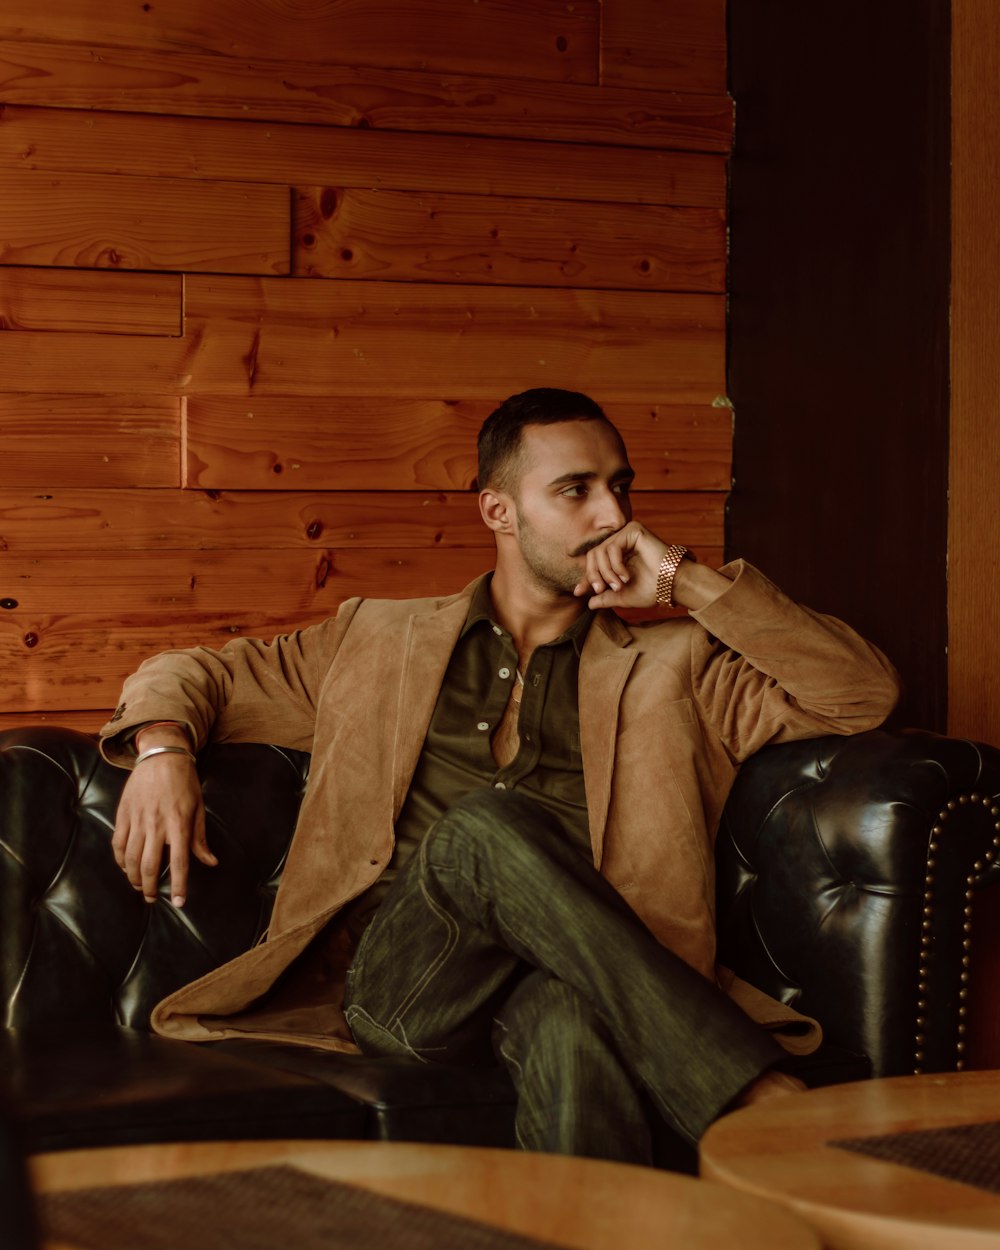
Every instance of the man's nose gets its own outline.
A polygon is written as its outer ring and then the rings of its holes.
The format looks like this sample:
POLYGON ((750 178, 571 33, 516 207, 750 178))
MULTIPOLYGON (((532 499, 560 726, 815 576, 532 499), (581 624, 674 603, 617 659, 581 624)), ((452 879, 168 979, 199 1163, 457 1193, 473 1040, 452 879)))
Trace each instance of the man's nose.
POLYGON ((600 491, 597 497, 597 512, 595 518, 598 528, 616 531, 626 524, 630 517, 627 502, 616 492, 610 489, 600 491))

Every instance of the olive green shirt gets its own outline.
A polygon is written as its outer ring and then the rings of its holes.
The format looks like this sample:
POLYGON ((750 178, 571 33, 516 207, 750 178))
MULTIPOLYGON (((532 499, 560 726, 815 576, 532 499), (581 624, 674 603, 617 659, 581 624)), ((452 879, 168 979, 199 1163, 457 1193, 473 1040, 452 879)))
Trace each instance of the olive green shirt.
POLYGON ((492 755, 491 739, 502 719, 517 678, 518 653, 511 635, 495 622, 489 588, 492 575, 486 575, 476 586, 463 629, 454 648, 407 796, 395 828, 396 844, 391 863, 377 883, 351 904, 351 928, 358 936, 381 902, 393 878, 408 861, 434 822, 467 793, 486 786, 515 790, 537 801, 588 859, 592 857, 581 752, 578 705, 579 655, 593 616, 588 609, 560 637, 533 650, 526 669, 518 722, 519 748, 512 762, 500 768, 492 755))

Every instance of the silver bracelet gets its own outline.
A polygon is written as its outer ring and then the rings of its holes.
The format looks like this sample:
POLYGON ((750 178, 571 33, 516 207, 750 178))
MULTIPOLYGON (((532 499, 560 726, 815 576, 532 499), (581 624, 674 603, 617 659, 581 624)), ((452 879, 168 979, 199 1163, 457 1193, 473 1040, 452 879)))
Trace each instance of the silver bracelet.
POLYGON ((195 762, 196 757, 191 751, 184 747, 167 745, 169 746, 155 746, 144 751, 137 756, 133 763, 133 767, 153 756, 167 753, 183 755, 195 762))

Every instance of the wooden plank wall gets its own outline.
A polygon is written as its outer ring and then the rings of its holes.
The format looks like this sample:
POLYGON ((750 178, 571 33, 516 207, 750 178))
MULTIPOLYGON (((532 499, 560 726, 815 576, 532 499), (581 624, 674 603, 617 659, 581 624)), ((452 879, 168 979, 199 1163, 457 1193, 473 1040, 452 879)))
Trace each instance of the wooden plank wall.
MULTIPOLYGON (((994 88, 1000 68, 1000 13, 990 0, 952 0, 952 247, 950 488, 948 629, 949 732, 1000 745, 1000 590, 994 570, 1000 534, 1000 505, 996 483, 1000 474, 1000 439, 997 434, 996 399, 1000 384, 997 344, 1000 330, 1000 229, 995 206, 1000 187, 1000 105, 994 88)), ((974 1068, 1000 1068, 1000 912, 985 893, 974 903, 969 994, 973 1004, 967 1041, 967 1064, 974 1068)))
MULTIPOLYGON (((1000 505, 997 488, 1000 460, 996 405, 1000 381, 1000 225, 995 206, 1000 187, 1000 107, 994 87, 1000 68, 1000 11, 988 0, 952 0, 952 276, 951 365, 952 402, 950 431, 948 732, 1000 745, 1000 584, 993 571, 1000 534, 1000 505)), ((1000 1055, 1000 1008, 998 1012, 998 1048, 1000 1055)))
POLYGON ((348 595, 448 593, 491 564, 492 547, 474 506, 474 436, 483 417, 508 393, 539 384, 590 391, 622 426, 639 473, 641 516, 710 560, 721 560, 723 506, 730 475, 730 415, 724 396, 725 177, 732 116, 725 88, 724 0, 328 0, 312 3, 176 0, 169 6, 121 0, 7 0, 0 15, 0 561, 0 725, 49 720, 94 730, 115 704, 121 681, 146 655, 163 648, 275 633, 323 618, 348 595))

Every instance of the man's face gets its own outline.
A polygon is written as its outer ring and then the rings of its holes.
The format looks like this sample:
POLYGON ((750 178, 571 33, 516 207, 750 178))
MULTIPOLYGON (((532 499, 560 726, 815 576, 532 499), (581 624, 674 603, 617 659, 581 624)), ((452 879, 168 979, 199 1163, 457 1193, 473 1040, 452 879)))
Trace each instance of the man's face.
POLYGON ((618 432, 603 420, 592 420, 528 426, 523 430, 517 477, 512 489, 516 527, 515 536, 525 568, 540 586, 560 594, 571 595, 584 570, 583 555, 631 520, 629 492, 634 475, 618 432))

